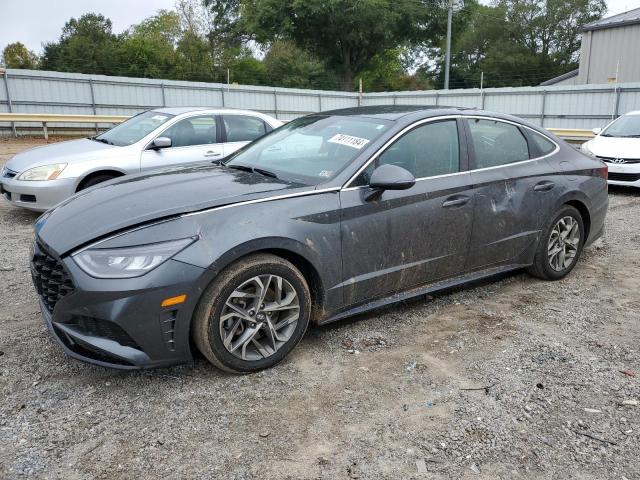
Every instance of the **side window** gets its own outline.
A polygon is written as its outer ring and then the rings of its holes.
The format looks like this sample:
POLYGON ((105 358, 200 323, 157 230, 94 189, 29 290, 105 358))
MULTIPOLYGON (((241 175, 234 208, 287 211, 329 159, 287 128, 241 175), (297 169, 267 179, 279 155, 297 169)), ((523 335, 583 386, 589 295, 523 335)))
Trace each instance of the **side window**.
POLYGON ((179 147, 210 144, 216 143, 217 128, 215 116, 201 116, 193 117, 180 121, 163 132, 160 136, 170 138, 172 142, 172 147, 179 147))
POLYGON ((266 133, 265 123, 260 118, 238 115, 225 115, 223 118, 227 135, 227 142, 233 142, 252 141, 262 136, 266 133))
POLYGON ((460 154, 457 124, 455 120, 430 123, 420 126, 408 132, 384 151, 378 158, 363 171, 352 185, 357 186, 367 185, 374 169, 383 164, 390 164, 397 165, 409 171, 417 178, 422 178, 459 172, 460 154))
POLYGON ((538 133, 530 132, 529 136, 533 141, 537 147, 541 155, 547 155, 554 151, 556 147, 554 143, 538 133))
POLYGON ((529 159, 529 152, 527 142, 524 136, 516 126, 511 124, 494 120, 473 119, 469 119, 468 122, 475 152, 476 168, 483 168, 504 165, 529 159))

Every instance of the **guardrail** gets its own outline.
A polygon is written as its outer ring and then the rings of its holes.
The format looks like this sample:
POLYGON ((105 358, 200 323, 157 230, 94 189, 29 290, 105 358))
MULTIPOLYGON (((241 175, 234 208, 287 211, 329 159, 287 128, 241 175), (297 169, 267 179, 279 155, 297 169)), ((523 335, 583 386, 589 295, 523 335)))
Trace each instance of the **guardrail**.
POLYGON ((555 128, 546 128, 546 130, 567 141, 580 142, 584 142, 594 137, 595 136, 592 130, 584 129, 577 129, 555 128))
POLYGON ((0 122, 10 122, 13 127, 16 122, 28 122, 41 123, 43 128, 44 138, 48 140, 48 123, 82 123, 95 124, 104 123, 111 124, 120 123, 130 118, 129 116, 115 115, 93 115, 71 114, 40 114, 18 113, 0 113, 0 122))
MULTIPOLYGON (((40 114, 18 113, 0 113, 0 122, 11 122, 13 127, 14 122, 28 122, 41 123, 43 128, 44 138, 48 140, 48 133, 47 124, 52 123, 80 123, 97 124, 102 123, 113 124, 122 122, 131 117, 120 115, 92 115, 70 114, 40 114)), ((583 129, 551 128, 545 128, 550 132, 568 141, 579 142, 584 142, 595 136, 591 130, 583 129)))

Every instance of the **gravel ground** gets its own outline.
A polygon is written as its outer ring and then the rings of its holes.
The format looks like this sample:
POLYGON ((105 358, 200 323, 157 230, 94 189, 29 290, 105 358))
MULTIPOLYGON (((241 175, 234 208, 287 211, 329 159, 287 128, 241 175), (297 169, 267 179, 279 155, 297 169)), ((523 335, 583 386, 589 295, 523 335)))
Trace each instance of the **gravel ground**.
MULTIPOLYGON (((200 359, 189 365, 150 371, 121 373, 69 360, 49 337, 41 321, 28 270, 28 253, 35 215, 0 202, 0 283, 4 300, 0 312, 0 478, 121 479, 135 478, 258 479, 537 478, 640 479, 640 356, 640 282, 638 248, 640 241, 640 194, 633 190, 611 190, 606 237, 588 249, 573 273, 563 281, 548 283, 518 273, 386 308, 332 326, 312 328, 287 361, 269 371, 241 377, 223 374, 200 359)), ((0 142, 0 162, 34 142, 0 142)))

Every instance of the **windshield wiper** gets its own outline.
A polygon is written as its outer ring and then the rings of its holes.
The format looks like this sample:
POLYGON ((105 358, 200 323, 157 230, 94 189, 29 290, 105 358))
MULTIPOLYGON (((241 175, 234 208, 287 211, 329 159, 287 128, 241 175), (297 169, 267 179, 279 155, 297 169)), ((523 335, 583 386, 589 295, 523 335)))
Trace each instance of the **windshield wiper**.
POLYGON ((95 136, 91 137, 87 137, 90 139, 94 141, 95 141, 110 145, 114 145, 113 142, 111 142, 103 138, 99 138, 95 136))
POLYGON ((276 174, 268 170, 263 169, 258 167, 249 167, 251 166, 237 164, 231 165, 226 164, 227 167, 230 168, 253 173, 258 173, 264 176, 278 179, 278 177, 276 174))

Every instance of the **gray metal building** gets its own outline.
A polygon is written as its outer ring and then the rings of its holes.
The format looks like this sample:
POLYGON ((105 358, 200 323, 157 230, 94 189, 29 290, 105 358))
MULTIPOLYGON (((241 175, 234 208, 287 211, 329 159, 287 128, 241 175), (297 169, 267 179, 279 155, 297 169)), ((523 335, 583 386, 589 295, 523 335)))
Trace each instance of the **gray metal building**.
POLYGON ((587 24, 582 27, 582 36, 579 69, 549 80, 540 85, 571 85, 634 82, 640 81, 640 7, 632 10, 587 24))

